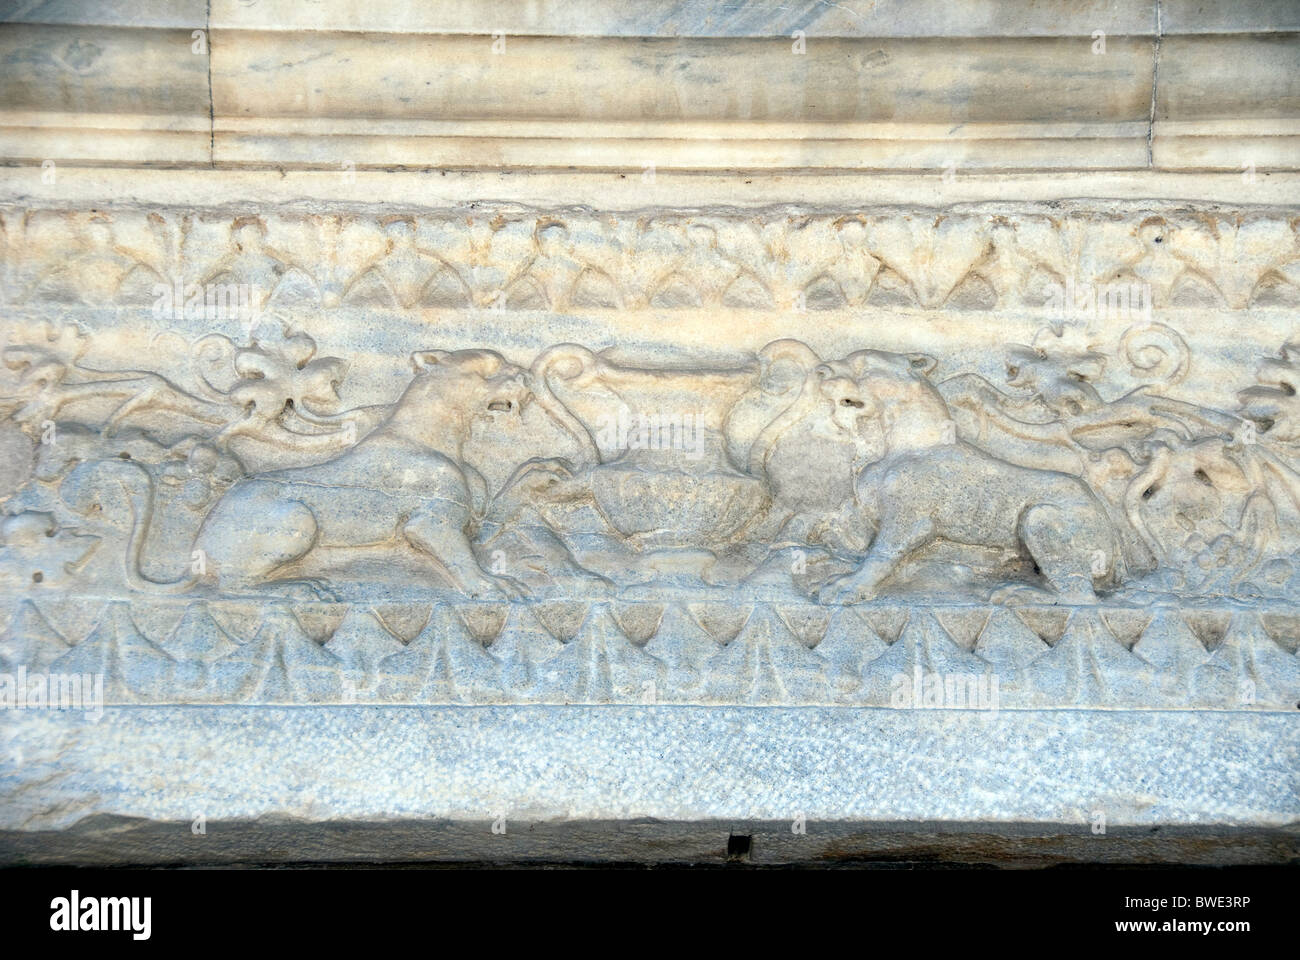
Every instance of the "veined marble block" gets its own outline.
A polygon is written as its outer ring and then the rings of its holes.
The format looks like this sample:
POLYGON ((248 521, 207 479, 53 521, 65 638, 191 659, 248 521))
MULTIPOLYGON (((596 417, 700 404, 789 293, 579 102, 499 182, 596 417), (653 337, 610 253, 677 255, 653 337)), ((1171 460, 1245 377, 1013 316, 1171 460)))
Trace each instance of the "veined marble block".
POLYGON ((936 36, 894 3, 866 27, 852 4, 820 5, 791 51, 784 6, 711 20, 687 3, 667 23, 624 3, 577 31, 571 9, 541 5, 498 52, 480 9, 452 4, 434 20, 376 24, 360 5, 311 5, 291 35, 265 5, 216 4, 173 60, 162 44, 190 34, 176 10, 90 24, 40 5, 0 29, 4 170, 0 190, 0 860, 237 860, 272 822, 289 853, 313 850, 312 827, 356 831, 332 857, 396 856, 413 824, 446 825, 429 858, 653 859, 656 841, 707 859, 728 830, 772 833, 768 859, 810 859, 850 838, 866 856, 933 829, 956 857, 987 831, 1037 831, 1079 859, 1281 860, 1295 855, 1300 717, 1300 197, 1294 165, 1296 24, 1252 4, 1232 30, 1183 3, 1127 6, 1108 53, 1078 16, 1043 40, 1027 22, 962 14, 936 36), (1231 103, 1244 73, 1192 83, 1183 48, 1272 50, 1232 63, 1273 83, 1243 116, 1231 103), (1014 103, 944 89, 997 63, 1007 76, 1053 79, 1014 103), (1088 848, 1107 826, 1190 830, 1187 849, 1088 848), (815 99, 816 82, 873 72, 895 105, 815 99), (556 839, 511 847, 509 823, 521 819, 556 839), (619 825, 663 820, 662 838, 630 842, 619 825), (608 72, 628 82, 601 98, 586 87, 608 72), (668 103, 667 64, 694 98, 668 103), (155 60, 137 83, 126 66, 143 51, 155 60), (229 847, 190 826, 225 824, 229 847), (386 49, 417 49, 394 74, 386 49), (925 174, 843 173, 862 164, 925 174))

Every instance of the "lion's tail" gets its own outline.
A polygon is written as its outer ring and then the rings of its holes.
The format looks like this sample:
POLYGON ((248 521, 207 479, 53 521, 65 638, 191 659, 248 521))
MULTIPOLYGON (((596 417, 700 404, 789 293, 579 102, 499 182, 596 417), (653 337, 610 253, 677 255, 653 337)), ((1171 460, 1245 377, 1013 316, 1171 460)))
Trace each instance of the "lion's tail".
POLYGON ((155 581, 144 576, 141 570, 141 558, 144 546, 148 538, 153 509, 154 493, 153 479, 145 467, 129 461, 105 460, 80 464, 65 479, 60 490, 63 499, 83 514, 97 509, 103 511, 107 500, 109 509, 124 507, 130 514, 131 525, 123 558, 123 573, 126 584, 132 589, 144 592, 175 594, 190 592, 197 584, 200 577, 194 576, 166 582, 155 581), (118 504, 113 503, 119 494, 121 498, 118 504))

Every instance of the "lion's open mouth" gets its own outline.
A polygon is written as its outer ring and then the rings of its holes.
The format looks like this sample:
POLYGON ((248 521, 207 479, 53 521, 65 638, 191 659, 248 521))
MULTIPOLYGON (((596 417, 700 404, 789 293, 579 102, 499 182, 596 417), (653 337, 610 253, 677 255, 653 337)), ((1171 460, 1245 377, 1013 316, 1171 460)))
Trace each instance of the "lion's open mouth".
POLYGON ((511 412, 514 407, 513 401, 507 400, 495 400, 488 403, 488 410, 492 412, 511 412))

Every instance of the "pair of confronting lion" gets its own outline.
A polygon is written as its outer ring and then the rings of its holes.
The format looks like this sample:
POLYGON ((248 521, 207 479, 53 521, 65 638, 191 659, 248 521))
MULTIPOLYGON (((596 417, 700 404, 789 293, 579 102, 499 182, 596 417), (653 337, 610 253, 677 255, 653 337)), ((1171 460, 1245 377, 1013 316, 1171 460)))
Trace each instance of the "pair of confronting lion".
MULTIPOLYGON (((139 574, 139 551, 147 533, 148 507, 138 510, 127 553, 128 572, 137 588, 186 590, 207 579, 229 592, 308 578, 300 573, 311 554, 388 545, 413 550, 451 587, 473 598, 521 593, 520 583, 484 569, 471 546, 474 530, 490 504, 487 484, 465 460, 463 448, 473 418, 519 415, 534 396, 551 403, 545 384, 490 350, 421 351, 412 356, 415 374, 386 420, 347 451, 316 465, 251 475, 234 482, 203 520, 195 544, 208 560, 203 576, 166 585, 146 580, 139 574)), ((822 602, 859 602, 875 596, 909 556, 937 541, 1016 552, 1031 560, 1059 597, 1076 602, 1094 599, 1094 587, 1115 582, 1121 562, 1114 527, 1094 494, 1077 476, 1007 463, 956 437, 946 403, 927 377, 933 360, 865 349, 840 360, 806 366, 798 402, 818 408, 818 419, 866 448, 865 462, 849 480, 852 497, 873 531, 842 531, 868 548, 858 569, 823 585, 817 595, 822 602)), ((773 432, 789 426, 790 415, 778 416, 752 445, 748 471, 776 485, 773 432)), ((794 341, 780 341, 764 351, 768 358, 802 348, 805 360, 812 352, 794 341)))

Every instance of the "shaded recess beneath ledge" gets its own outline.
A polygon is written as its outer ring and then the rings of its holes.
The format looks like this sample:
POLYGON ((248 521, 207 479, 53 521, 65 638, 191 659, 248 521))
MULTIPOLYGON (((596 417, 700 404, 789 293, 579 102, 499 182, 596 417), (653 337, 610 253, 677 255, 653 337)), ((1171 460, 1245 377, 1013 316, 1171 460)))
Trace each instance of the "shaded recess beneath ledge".
POLYGON ((279 864, 450 866, 470 862, 527 865, 626 863, 693 864, 803 864, 834 867, 878 867, 928 865, 1046 868, 1073 864, 1226 866, 1300 863, 1300 832, 1297 828, 1119 827, 1094 835, 1088 825, 956 823, 805 823, 803 834, 793 832, 791 821, 722 820, 670 822, 652 820, 511 822, 504 834, 492 832, 492 821, 307 822, 272 818, 206 823, 206 835, 194 836, 190 823, 95 815, 64 831, 0 832, 0 864, 37 866, 86 865, 209 866, 279 864))

